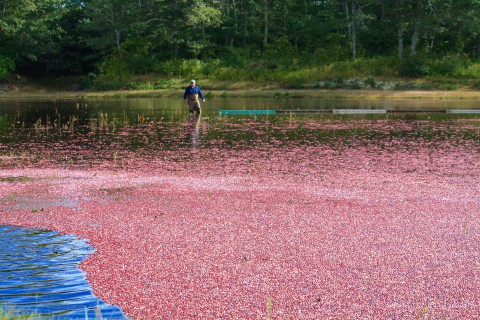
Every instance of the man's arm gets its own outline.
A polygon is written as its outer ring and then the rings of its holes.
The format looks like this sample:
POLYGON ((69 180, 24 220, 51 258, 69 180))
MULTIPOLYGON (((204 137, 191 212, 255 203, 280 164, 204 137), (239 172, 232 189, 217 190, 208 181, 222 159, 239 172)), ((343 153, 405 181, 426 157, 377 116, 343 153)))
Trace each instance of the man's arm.
POLYGON ((205 99, 199 87, 198 90, 199 96, 202 100, 206 100, 205 99))

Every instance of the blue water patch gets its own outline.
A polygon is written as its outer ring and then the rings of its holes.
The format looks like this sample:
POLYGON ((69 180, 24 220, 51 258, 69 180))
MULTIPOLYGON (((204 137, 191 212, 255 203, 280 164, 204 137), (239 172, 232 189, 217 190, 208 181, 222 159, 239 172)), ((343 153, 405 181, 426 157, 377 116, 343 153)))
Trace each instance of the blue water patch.
POLYGON ((15 315, 20 314, 33 314, 50 319, 128 319, 123 313, 119 307, 105 303, 94 295, 90 286, 86 279, 86 273, 78 268, 78 264, 94 252, 94 248, 85 242, 71 235, 61 235, 56 232, 18 227, 0 225, 0 307, 3 312, 15 315))

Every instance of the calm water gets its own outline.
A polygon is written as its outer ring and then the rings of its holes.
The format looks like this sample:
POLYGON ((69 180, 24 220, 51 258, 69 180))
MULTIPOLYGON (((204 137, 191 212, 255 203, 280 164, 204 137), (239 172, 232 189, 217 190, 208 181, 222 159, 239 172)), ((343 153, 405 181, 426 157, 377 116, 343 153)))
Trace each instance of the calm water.
POLYGON ((5 226, 0 226, 0 304, 4 310, 16 313, 32 313, 39 315, 48 316, 48 319, 93 319, 103 317, 109 319, 127 319, 119 308, 105 303, 93 295, 91 288, 85 277, 85 273, 78 268, 79 263, 95 250, 83 241, 67 235, 60 235, 55 232, 5 226))
POLYGON ((212 105, 222 109, 318 109, 359 108, 382 109, 424 109, 438 107, 450 109, 477 109, 473 101, 365 101, 341 100, 261 99, 212 100, 210 105, 204 104, 202 116, 197 119, 190 119, 185 106, 180 99, 161 99, 141 98, 134 99, 11 101, 0 101, 0 167, 19 166, 36 166, 95 167, 109 162, 136 165, 132 159, 172 161, 189 160, 195 152, 202 152, 202 157, 220 159, 224 150, 246 150, 271 147, 304 146, 323 144, 339 147, 377 144, 386 146, 394 140, 400 139, 413 145, 420 139, 435 142, 450 139, 456 143, 478 143, 479 115, 429 114, 373 115, 323 115, 307 114, 258 116, 238 115, 221 117, 212 105))
MULTIPOLYGON (((289 157, 289 151, 323 145, 340 152, 346 148, 363 148, 387 155, 398 148, 413 153, 418 146, 432 149, 432 156, 439 150, 444 153, 447 148, 461 145, 472 154, 480 150, 480 115, 442 114, 360 115, 341 115, 289 114, 262 116, 237 115, 221 117, 212 105, 204 105, 201 118, 190 118, 181 99, 139 99, 0 101, 0 168, 19 167, 57 167, 78 168, 103 167, 127 169, 147 163, 160 166, 166 170, 172 170, 173 164, 199 158, 217 161, 221 165, 223 156, 232 159, 238 153, 238 160, 232 165, 219 166, 219 170, 231 170, 247 166, 263 156, 267 162, 272 152, 289 157)), ((68 236, 60 236, 54 233, 17 228, 2 227, 0 231, 0 303, 28 308, 38 313, 77 315, 83 317, 85 307, 89 308, 89 318, 94 316, 94 307, 98 305, 106 318, 122 317, 121 311, 96 299, 85 281, 85 275, 75 266, 93 250, 87 244, 68 236)), ((325 109, 352 108, 385 109, 419 108, 476 109, 475 102, 401 101, 362 101, 279 99, 242 99, 228 100, 216 99, 211 103, 219 109, 325 109)), ((292 165, 302 161, 297 152, 293 152, 292 165)), ((271 170, 285 170, 289 168, 277 168, 273 163, 271 170)))

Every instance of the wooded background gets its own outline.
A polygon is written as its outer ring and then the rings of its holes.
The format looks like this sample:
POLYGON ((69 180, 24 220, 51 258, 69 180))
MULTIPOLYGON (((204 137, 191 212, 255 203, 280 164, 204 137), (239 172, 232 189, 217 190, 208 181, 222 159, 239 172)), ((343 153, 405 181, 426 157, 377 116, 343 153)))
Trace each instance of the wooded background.
POLYGON ((92 78, 101 76, 116 79, 137 74, 153 73, 167 77, 195 75, 206 78, 224 79, 241 78, 247 80, 279 80, 302 81, 320 74, 359 74, 363 76, 403 76, 412 77, 432 75, 476 77, 480 68, 477 63, 480 53, 480 0, 21 0, 0 0, 0 80, 16 72, 34 77, 55 76, 88 75, 92 78))

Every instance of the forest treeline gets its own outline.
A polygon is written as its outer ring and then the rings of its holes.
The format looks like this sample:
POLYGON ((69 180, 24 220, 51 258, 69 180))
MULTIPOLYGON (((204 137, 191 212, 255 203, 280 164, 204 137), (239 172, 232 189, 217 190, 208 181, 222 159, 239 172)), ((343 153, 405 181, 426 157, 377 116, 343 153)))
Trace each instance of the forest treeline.
POLYGON ((446 77, 477 79, 480 75, 480 0, 21 0, 0 0, 0 80, 4 80, 16 73, 34 77, 84 76, 90 84, 97 82, 109 87, 121 86, 125 79, 138 74, 154 73, 166 78, 193 76, 206 79, 225 80, 279 81, 302 84, 325 80, 361 77, 372 79, 384 77, 446 77))

